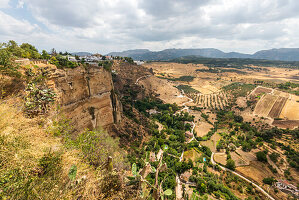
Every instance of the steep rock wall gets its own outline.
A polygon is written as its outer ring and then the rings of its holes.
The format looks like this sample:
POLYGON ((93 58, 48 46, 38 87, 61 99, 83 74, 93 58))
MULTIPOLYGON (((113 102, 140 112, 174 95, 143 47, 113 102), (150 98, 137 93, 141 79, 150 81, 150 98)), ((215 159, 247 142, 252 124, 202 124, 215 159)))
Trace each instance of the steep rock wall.
POLYGON ((120 103, 114 92, 114 88, 111 73, 98 66, 89 66, 88 68, 78 67, 74 69, 56 69, 50 79, 54 87, 57 94, 57 102, 61 107, 62 111, 66 117, 71 120, 71 124, 78 132, 83 130, 86 128, 92 129, 98 127, 98 126, 105 127, 119 122, 122 108, 120 103))

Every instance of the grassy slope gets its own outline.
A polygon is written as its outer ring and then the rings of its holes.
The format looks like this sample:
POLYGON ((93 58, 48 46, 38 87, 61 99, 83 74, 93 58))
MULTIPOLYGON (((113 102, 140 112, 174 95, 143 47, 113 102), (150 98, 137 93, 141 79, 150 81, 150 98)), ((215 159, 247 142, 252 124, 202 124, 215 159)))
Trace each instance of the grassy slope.
POLYGON ((95 190, 95 184, 94 170, 80 159, 77 152, 73 150, 67 150, 60 141, 60 139, 51 135, 47 134, 43 128, 39 126, 37 118, 33 119, 24 118, 21 108, 21 101, 18 102, 16 98, 0 102, 0 193, 0 199, 72 199, 80 195, 84 198, 93 199, 95 190), (77 185, 68 178, 68 174, 70 167, 74 164, 78 167, 77 179, 81 179, 86 177, 87 181, 83 181, 77 185), (61 158, 61 162, 54 159, 50 159, 48 164, 49 174, 41 164, 41 158, 46 155, 51 158, 61 158))

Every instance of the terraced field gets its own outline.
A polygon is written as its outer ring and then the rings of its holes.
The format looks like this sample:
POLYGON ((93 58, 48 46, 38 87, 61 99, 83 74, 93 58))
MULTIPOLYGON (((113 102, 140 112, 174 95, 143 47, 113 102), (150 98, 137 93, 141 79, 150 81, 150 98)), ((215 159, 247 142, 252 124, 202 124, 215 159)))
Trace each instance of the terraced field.
POLYGON ((254 113, 258 115, 266 117, 270 112, 273 106, 278 98, 278 96, 275 96, 270 94, 266 94, 259 100, 255 108, 254 113))
POLYGON ((273 89, 262 87, 257 87, 248 97, 253 98, 261 97, 256 106, 254 110, 254 114, 263 117, 268 117, 274 119, 272 125, 282 128, 288 128, 292 129, 299 126, 299 97, 291 94, 273 89), (275 119, 279 117, 281 119, 275 119))
POLYGON ((278 97, 278 98, 274 104, 268 115, 269 117, 273 118, 277 118, 279 117, 282 110, 287 100, 287 98, 285 97, 278 97))
POLYGON ((221 91, 221 92, 209 94, 195 93, 187 95, 194 100, 194 103, 201 107, 205 108, 222 109, 226 106, 228 105, 228 98, 227 94, 221 91))

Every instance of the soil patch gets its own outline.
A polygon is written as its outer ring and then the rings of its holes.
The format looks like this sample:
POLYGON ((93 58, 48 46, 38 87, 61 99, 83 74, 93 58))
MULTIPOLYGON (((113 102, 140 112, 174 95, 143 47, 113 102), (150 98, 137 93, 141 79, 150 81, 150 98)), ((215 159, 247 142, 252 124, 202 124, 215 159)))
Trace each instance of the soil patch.
POLYGON ((278 97, 278 98, 274 104, 271 110, 268 115, 268 116, 272 118, 276 118, 279 117, 282 110, 287 100, 287 98, 283 97, 278 97))
POLYGON ((216 153, 215 152, 214 157, 215 162, 219 163, 223 165, 226 165, 227 155, 224 153, 216 153))
POLYGON ((293 129, 297 127, 299 127, 299 120, 274 120, 272 124, 273 126, 277 126, 278 128, 282 128, 287 129, 285 128, 293 129))

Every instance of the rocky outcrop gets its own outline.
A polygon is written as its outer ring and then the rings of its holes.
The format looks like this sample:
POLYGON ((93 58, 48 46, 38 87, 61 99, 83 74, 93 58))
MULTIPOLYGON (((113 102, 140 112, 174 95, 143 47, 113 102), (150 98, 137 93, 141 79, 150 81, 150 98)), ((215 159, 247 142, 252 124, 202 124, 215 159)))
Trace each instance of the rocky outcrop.
POLYGON ((102 127, 106 127, 120 121, 121 109, 121 105, 117 97, 114 92, 114 88, 111 73, 101 67, 95 66, 89 66, 88 68, 80 67, 73 69, 57 69, 51 74, 50 80, 57 94, 57 102, 61 107, 62 112, 64 113, 65 117, 71 120, 71 124, 75 129, 77 131, 81 131, 87 128, 92 129, 100 126, 102 127))

